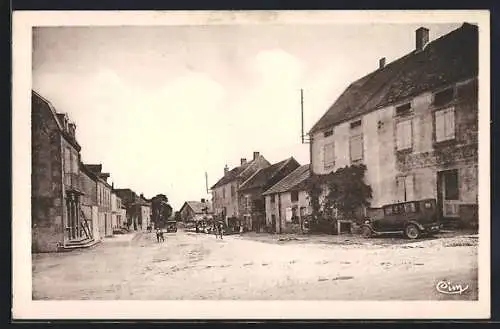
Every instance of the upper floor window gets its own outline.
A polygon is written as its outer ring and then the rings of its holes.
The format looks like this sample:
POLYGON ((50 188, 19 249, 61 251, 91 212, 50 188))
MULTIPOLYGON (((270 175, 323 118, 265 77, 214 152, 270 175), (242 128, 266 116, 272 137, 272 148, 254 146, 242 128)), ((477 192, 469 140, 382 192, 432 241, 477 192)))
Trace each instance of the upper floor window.
POLYGON ((276 201, 276 194, 272 194, 274 195, 271 195, 271 203, 275 203, 276 201))
POLYGON ((70 173, 72 168, 71 159, 71 153, 70 148, 67 148, 67 146, 64 150, 64 169, 65 173, 70 173))
POLYGON ((324 132, 324 137, 328 137, 333 135, 333 129, 330 129, 324 132))
POLYGON ((449 108, 441 110, 435 112, 435 130, 436 142, 446 141, 447 140, 451 140, 455 138, 455 113, 454 108, 449 108))
POLYGON ((235 197, 236 193, 236 187, 233 185, 231 185, 231 196, 234 197, 235 197))
POLYGON ((245 196, 245 206, 246 210, 250 210, 251 208, 251 203, 250 196, 246 195, 248 196, 245 196))
POLYGON ((397 151, 402 150, 411 149, 412 147, 412 121, 410 120, 406 120, 404 121, 398 122, 396 126, 396 141, 397 151))
POLYGON ((222 190, 223 194, 223 199, 227 198, 226 197, 226 190, 224 186, 222 190))
POLYGON ((355 163, 359 162, 363 160, 363 135, 354 135, 356 136, 351 136, 349 142, 350 155, 351 163, 355 163))
POLYGON ((411 112, 411 103, 409 102, 407 103, 406 103, 396 107, 396 115, 403 115, 407 114, 411 112))
POLYGON ((323 161, 324 169, 329 169, 333 167, 335 162, 335 146, 334 142, 327 144, 323 146, 323 161))
POLYGON ((294 202, 298 202, 299 196, 299 195, 298 191, 292 191, 291 194, 291 201, 294 202))
POLYGON ((441 106, 447 104, 453 100, 454 94, 454 89, 455 88, 451 87, 434 94, 433 104, 436 106, 441 106))
POLYGON ((361 119, 354 121, 350 123, 350 128, 353 129, 354 129, 361 126, 361 119))

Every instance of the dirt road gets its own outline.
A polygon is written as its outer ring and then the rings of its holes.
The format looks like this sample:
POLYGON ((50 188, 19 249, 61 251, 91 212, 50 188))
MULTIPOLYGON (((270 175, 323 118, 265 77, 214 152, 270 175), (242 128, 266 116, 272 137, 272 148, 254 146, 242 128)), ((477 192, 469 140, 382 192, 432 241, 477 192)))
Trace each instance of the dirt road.
POLYGON ((92 249, 82 250, 60 254, 37 254, 33 256, 33 298, 66 300, 97 299, 147 300, 170 299, 288 299, 377 300, 477 299, 477 241, 473 238, 449 238, 415 242, 383 245, 370 242, 338 244, 311 242, 277 244, 262 242, 239 236, 227 236, 217 241, 213 235, 198 234, 179 231, 175 234, 167 234, 165 243, 157 243, 154 234, 140 233, 132 240, 127 236, 118 236, 106 240, 92 249), (441 280, 455 284, 468 285, 467 289, 460 294, 447 294, 438 292, 436 286, 441 280))

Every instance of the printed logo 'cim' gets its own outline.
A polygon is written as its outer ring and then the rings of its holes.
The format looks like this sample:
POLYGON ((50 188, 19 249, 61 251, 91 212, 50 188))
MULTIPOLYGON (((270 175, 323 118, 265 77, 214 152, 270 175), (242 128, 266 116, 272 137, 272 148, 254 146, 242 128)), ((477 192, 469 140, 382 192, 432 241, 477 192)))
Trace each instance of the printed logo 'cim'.
POLYGON ((449 281, 442 280, 437 283, 436 286, 437 291, 444 294, 461 294, 466 291, 469 287, 468 285, 456 284, 453 283, 449 281))

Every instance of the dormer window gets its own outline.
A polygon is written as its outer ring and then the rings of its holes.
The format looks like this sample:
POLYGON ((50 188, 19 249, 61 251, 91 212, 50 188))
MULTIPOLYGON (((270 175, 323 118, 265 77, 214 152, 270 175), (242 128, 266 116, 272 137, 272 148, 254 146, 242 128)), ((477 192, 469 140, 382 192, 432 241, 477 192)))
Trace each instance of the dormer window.
POLYGON ((354 121, 350 123, 350 128, 353 129, 354 129, 361 126, 361 119, 354 121))
POLYGON ((396 115, 399 116, 409 114, 411 111, 411 103, 409 102, 407 103, 406 103, 396 107, 396 115))
POLYGON ((324 136, 325 138, 333 135, 333 129, 330 129, 324 132, 324 136))
POLYGON ((441 106, 445 105, 449 103, 453 100, 454 96, 454 89, 455 88, 451 87, 434 94, 434 96, 433 105, 437 106, 441 106))

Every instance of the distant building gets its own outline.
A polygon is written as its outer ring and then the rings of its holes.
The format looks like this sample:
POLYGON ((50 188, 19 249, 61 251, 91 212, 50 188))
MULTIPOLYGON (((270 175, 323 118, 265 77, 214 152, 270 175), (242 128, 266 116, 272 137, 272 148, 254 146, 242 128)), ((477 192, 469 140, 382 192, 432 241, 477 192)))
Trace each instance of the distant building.
POLYGON ((186 201, 183 205, 179 211, 181 220, 184 222, 194 222, 198 221, 209 220, 213 218, 213 211, 212 204, 204 199, 201 199, 201 201, 186 201))
POLYGON ((138 225, 140 229, 146 230, 147 228, 151 223, 151 213, 152 215, 151 206, 151 201, 146 198, 141 194, 139 199, 138 201, 138 205, 140 208, 138 221, 138 225))
POLYGON ((100 241, 102 237, 99 231, 99 216, 97 200, 97 176, 86 168, 84 164, 81 161, 79 162, 81 187, 84 194, 83 194, 81 198, 81 203, 82 215, 91 225, 91 229, 93 237, 96 241, 100 241))
POLYGON ((110 177, 110 173, 102 173, 102 164, 85 164, 85 167, 97 177, 97 203, 99 215, 99 229, 100 235, 105 237, 109 237, 113 235, 112 222, 112 207, 111 196, 112 186, 106 181, 110 177))
POLYGON ((241 214, 243 217, 243 224, 247 230, 260 231, 264 231, 266 224, 266 217, 265 200, 263 193, 269 188, 285 177, 301 165, 292 157, 264 168, 261 168, 240 185, 239 189, 241 214))
POLYGON ((126 224, 126 211, 123 205, 122 206, 122 201, 120 197, 116 195, 116 191, 112 190, 111 198, 112 222, 112 229, 114 230, 119 228, 126 224))
POLYGON ((302 224, 306 216, 311 214, 310 201, 305 184, 310 176, 310 167, 308 164, 299 167, 263 193, 265 197, 266 217, 266 223, 273 228, 274 232, 281 233, 298 232, 302 232, 302 224))
POLYGON ((32 171, 31 182, 32 204, 32 251, 37 252, 49 252, 88 246, 95 242, 82 213, 82 197, 84 193, 80 184, 79 169, 79 153, 81 148, 76 139, 76 125, 70 122, 68 116, 62 113, 57 113, 52 104, 37 93, 32 90, 32 171))
POLYGON ((254 152, 252 161, 247 162, 246 158, 242 158, 239 166, 229 170, 227 166, 224 169, 224 176, 218 180, 216 184, 211 187, 214 216, 225 221, 226 225, 233 227, 234 226, 239 226, 241 219, 239 196, 238 190, 240 185, 241 184, 252 175, 260 169, 270 166, 270 163, 258 152, 254 152))
POLYGON ((372 207, 377 208, 391 203, 431 198, 437 199, 441 216, 447 221, 475 224, 478 218, 478 26, 465 23, 459 28, 429 43, 429 30, 422 27, 415 31, 415 50, 387 65, 382 58, 378 69, 352 83, 312 128, 309 134, 311 139, 311 169, 314 175, 326 174, 346 165, 362 163, 367 166, 366 181, 373 189, 372 207))

